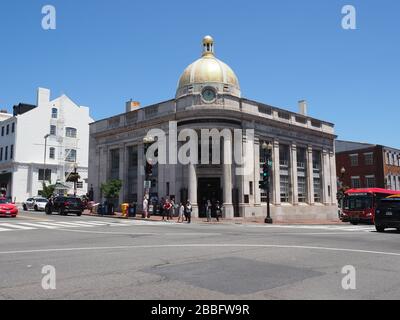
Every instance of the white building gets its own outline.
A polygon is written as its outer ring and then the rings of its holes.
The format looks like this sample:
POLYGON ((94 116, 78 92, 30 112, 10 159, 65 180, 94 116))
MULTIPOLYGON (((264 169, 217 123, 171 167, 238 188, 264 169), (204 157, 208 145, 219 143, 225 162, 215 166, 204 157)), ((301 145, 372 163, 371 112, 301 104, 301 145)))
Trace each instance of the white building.
POLYGON ((68 193, 74 193, 74 184, 66 181, 70 173, 76 169, 80 176, 80 180, 76 185, 78 195, 87 194, 89 124, 94 121, 90 118, 89 108, 76 105, 71 99, 63 95, 51 101, 49 89, 38 88, 37 105, 20 104, 13 107, 13 114, 7 114, 3 112, 0 116, 0 188, 6 196, 19 203, 33 196, 37 196, 42 188, 43 181, 53 184, 60 183, 69 187, 68 193))
MULTIPOLYGON (((253 169, 242 175, 237 174, 239 165, 232 162, 232 141, 226 137, 219 153, 223 155, 224 164, 201 164, 196 160, 187 164, 159 164, 154 166, 151 177, 146 179, 152 184, 148 194, 153 198, 170 197, 183 202, 190 200, 193 206, 193 216, 205 217, 205 200, 223 202, 225 218, 241 217, 266 216, 267 194, 259 188, 263 165, 266 161, 264 142, 269 142, 272 149, 272 170, 270 182, 270 196, 272 204, 272 217, 277 221, 295 219, 337 219, 335 147, 334 142, 336 138, 333 124, 307 116, 307 104, 301 100, 299 114, 242 97, 238 78, 230 67, 215 57, 213 38, 205 37, 203 41, 203 56, 186 68, 179 80, 175 98, 164 102, 141 108, 129 101, 125 113, 90 124, 90 154, 89 183, 93 185, 95 201, 100 201, 104 198, 101 192, 101 183, 118 178, 124 182, 118 203, 136 201, 140 204, 146 193, 144 189, 145 173, 145 138, 150 130, 159 129, 168 133, 170 122, 176 122, 178 134, 190 131, 200 134, 202 130, 227 130, 231 133, 235 130, 242 131, 252 129, 254 133, 254 143, 246 154, 255 161, 246 161, 245 168, 253 169)), ((245 151, 245 142, 253 140, 246 135, 241 143, 245 151)), ((176 157, 176 150, 170 148, 169 154, 176 157)), ((167 139, 174 138, 176 133, 171 133, 167 139)), ((182 146, 185 140, 179 140, 178 146, 182 146)), ((204 145, 198 145, 200 151, 204 145)))

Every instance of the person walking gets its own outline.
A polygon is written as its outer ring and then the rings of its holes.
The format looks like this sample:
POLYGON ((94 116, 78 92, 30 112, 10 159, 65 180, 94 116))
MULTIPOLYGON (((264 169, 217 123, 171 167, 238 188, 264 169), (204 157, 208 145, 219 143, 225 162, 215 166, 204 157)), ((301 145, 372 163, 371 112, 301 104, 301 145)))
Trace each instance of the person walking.
POLYGON ((164 197, 161 198, 160 207, 160 213, 162 217, 162 221, 165 221, 165 211, 164 209, 165 201, 164 197))
POLYGON ((212 205, 210 200, 207 200, 206 207, 207 222, 211 222, 212 212, 212 205))
POLYGON ((171 202, 170 200, 171 206, 169 212, 169 219, 172 220, 173 220, 173 219, 175 216, 175 211, 176 207, 175 200, 174 198, 171 198, 171 202))
POLYGON ((192 207, 192 206, 189 200, 188 200, 186 204, 186 206, 185 210, 187 218, 187 221, 190 225, 191 221, 192 207))
POLYGON ((217 222, 219 222, 219 219, 222 218, 222 209, 219 201, 216 201, 215 208, 215 214, 217 222))
MULTIPOLYGON (((164 206, 164 212, 167 216, 167 220, 171 219, 170 218, 171 203, 170 203, 169 199, 166 199, 164 206)), ((163 215, 163 219, 164 221, 164 217, 163 215)))
POLYGON ((143 213, 142 218, 147 218, 148 216, 148 204, 149 204, 146 196, 145 195, 143 202, 143 213))
POLYGON ((176 222, 180 223, 179 222, 183 223, 184 221, 184 215, 186 216, 185 212, 185 208, 182 202, 179 205, 179 210, 178 221, 176 222))

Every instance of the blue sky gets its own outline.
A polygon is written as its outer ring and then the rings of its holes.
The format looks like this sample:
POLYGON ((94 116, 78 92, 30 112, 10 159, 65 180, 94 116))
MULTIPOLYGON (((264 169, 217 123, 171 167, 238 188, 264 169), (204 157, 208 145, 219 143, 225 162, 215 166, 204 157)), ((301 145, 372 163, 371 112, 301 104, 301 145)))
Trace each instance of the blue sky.
POLYGON ((217 56, 231 66, 239 78, 243 96, 297 112, 297 100, 308 99, 310 116, 335 123, 339 138, 387 145, 400 148, 399 130, 400 108, 400 2, 396 0, 322 0, 236 1, 204 0, 200 1, 64 0, 2 0, 0 5, 0 108, 11 109, 13 104, 20 102, 35 103, 37 87, 42 86, 52 89, 52 98, 64 93, 81 105, 89 106, 94 120, 124 112, 124 102, 132 98, 146 105, 173 98, 179 76, 185 67, 200 56, 202 36, 210 33, 215 39, 217 56), (342 30, 341 25, 341 8, 347 4, 354 5, 357 11, 357 30, 342 30), (47 4, 54 5, 57 11, 57 30, 45 31, 41 28, 42 7, 47 4))

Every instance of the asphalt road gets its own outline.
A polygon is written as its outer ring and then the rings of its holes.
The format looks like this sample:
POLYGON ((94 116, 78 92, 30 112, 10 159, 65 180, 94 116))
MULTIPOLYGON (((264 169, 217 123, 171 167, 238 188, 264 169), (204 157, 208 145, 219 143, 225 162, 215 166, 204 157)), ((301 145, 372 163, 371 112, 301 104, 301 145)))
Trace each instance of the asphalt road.
POLYGON ((284 226, 209 224, 184 224, 129 221, 106 218, 46 216, 42 213, 25 213, 16 219, 0 219, 0 299, 241 299, 400 299, 400 233, 394 231, 383 234, 375 233, 372 226, 284 226), (355 270, 355 289, 344 290, 342 283, 345 276, 342 272, 344 266, 353 266, 355 270), (49 278, 55 270, 55 283, 49 278), (55 289, 48 289, 50 284, 55 284, 55 289))

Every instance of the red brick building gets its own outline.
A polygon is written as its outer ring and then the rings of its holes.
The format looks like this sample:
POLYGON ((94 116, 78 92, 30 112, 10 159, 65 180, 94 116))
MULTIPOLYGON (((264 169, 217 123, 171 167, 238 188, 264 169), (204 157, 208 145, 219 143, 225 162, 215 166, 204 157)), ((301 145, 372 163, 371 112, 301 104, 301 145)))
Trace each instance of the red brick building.
POLYGON ((336 159, 337 173, 339 188, 343 186, 354 188, 370 188, 374 187, 392 190, 400 190, 400 150, 379 145, 336 140, 336 159), (343 174, 342 168, 346 169, 343 174))

